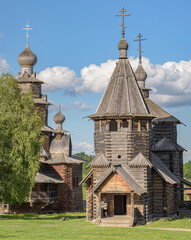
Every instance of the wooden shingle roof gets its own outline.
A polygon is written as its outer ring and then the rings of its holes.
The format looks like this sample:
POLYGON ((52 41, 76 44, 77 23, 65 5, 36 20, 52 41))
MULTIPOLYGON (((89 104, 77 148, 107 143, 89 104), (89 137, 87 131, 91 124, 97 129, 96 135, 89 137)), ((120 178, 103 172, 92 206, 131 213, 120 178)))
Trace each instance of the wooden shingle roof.
POLYGON ((186 151, 185 149, 178 144, 176 144, 172 142, 168 139, 165 137, 164 137, 161 139, 156 143, 152 146, 152 151, 177 151, 175 150, 182 151, 186 151))
POLYGON ((110 166, 110 163, 103 153, 101 153, 95 157, 86 167, 91 167, 89 166, 94 167, 106 167, 110 166))
POLYGON ((144 157, 142 153, 138 153, 131 161, 129 161, 128 165, 131 167, 148 167, 146 166, 152 167, 152 163, 147 159, 144 157))
POLYGON ((96 113, 88 117, 93 119, 99 117, 104 117, 127 116, 131 115, 138 116, 147 116, 151 117, 149 110, 140 90, 136 80, 135 75, 129 62, 128 58, 120 58, 111 77, 109 84, 97 109, 96 113))
POLYGON ((84 178, 79 184, 80 185, 82 185, 83 183, 87 183, 85 182, 93 176, 93 169, 91 169, 91 170, 84 178))
POLYGON ((72 155, 69 157, 70 156, 65 156, 65 154, 63 153, 59 153, 59 152, 57 153, 51 153, 51 158, 47 159, 49 160, 44 161, 40 160, 41 162, 46 163, 51 165, 58 164, 81 164, 87 161, 81 159, 76 156, 72 155))
POLYGON ((43 173, 37 173, 35 177, 35 183, 64 183, 64 180, 57 174, 58 175, 53 174, 43 173))
POLYGON ((164 180, 165 181, 171 184, 175 184, 180 183, 180 181, 166 166, 160 159, 160 158, 153 153, 152 154, 152 163, 153 167, 155 170, 164 180))
POLYGON ((99 188, 111 174, 116 172, 116 173, 120 175, 130 187, 139 195, 140 195, 146 192, 145 191, 136 181, 128 172, 126 169, 125 169, 120 165, 115 165, 107 171, 103 176, 99 182, 94 186, 90 193, 91 194, 92 194, 99 189, 99 188))
POLYGON ((179 124, 181 124, 179 123, 184 124, 172 115, 166 111, 161 107, 151 100, 150 98, 146 98, 145 100, 149 109, 150 113, 156 117, 153 120, 153 122, 157 122, 155 123, 162 122, 174 122, 179 124))

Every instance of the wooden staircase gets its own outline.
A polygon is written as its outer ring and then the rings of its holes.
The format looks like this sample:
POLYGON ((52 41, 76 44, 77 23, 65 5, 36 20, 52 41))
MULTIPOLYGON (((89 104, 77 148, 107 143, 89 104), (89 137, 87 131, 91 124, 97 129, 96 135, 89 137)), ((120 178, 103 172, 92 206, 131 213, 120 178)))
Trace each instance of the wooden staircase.
POLYGON ((104 227, 131 227, 132 223, 131 220, 132 220, 131 216, 123 215, 114 215, 116 216, 112 217, 101 218, 101 223, 97 226, 104 227))

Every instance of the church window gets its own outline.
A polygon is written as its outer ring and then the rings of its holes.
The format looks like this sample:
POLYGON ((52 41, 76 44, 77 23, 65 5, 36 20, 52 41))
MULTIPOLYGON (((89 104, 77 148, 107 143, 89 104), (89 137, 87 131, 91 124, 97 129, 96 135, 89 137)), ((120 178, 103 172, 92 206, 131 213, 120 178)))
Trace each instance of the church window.
POLYGON ((109 130, 112 131, 117 131, 117 122, 115 120, 111 120, 109 123, 109 130))
POLYGON ((132 126, 133 130, 138 130, 138 122, 139 121, 135 120, 133 121, 132 122, 132 126))
POLYGON ((76 181, 74 180, 76 180, 74 176, 73 179, 72 184, 73 188, 74 188, 76 184, 76 181))
POLYGON ((78 176, 76 179, 76 187, 78 187, 79 181, 78 180, 78 176))
POLYGON ((128 128, 128 122, 125 118, 124 120, 123 118, 122 123, 123 128, 128 128))
POLYGON ((46 183, 41 183, 40 186, 40 191, 43 192, 47 192, 48 190, 48 184, 46 183))
POLYGON ((173 156, 171 152, 169 156, 170 160, 170 171, 173 172, 173 167, 174 169, 173 162, 173 156))
POLYGON ((143 131, 147 130, 147 122, 145 121, 141 121, 141 131, 143 131))

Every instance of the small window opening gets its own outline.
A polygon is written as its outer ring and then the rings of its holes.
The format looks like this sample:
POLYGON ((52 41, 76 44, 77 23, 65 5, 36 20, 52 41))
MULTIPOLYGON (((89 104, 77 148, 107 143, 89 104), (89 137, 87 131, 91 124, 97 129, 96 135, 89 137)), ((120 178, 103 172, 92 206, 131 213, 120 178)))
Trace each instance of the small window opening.
POLYGON ((128 121, 125 119, 122 120, 123 126, 123 128, 128 128, 128 121))
POLYGON ((78 176, 76 179, 76 187, 78 187, 78 182, 79 184, 78 180, 78 176))
POLYGON ((75 187, 75 177, 73 177, 73 179, 72 186, 75 187))
POLYGON ((147 130, 147 122, 145 121, 141 121, 141 131, 143 131, 147 130))
POLYGON ((117 131, 117 122, 115 120, 111 120, 109 123, 109 130, 112 131, 117 131))
POLYGON ((119 160, 121 157, 121 155, 118 155, 119 160))
POLYGON ((170 171, 173 172, 174 168, 174 167, 173 164, 174 166, 173 161, 173 156, 171 152, 169 156, 170 160, 170 171))

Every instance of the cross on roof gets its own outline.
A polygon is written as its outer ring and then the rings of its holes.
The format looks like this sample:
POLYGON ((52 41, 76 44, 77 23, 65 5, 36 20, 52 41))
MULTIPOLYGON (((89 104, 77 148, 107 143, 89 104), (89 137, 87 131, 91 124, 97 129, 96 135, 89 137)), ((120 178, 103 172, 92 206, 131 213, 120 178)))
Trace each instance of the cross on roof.
POLYGON ((124 38, 125 34, 124 28, 126 28, 126 26, 124 26, 124 16, 131 16, 131 14, 124 14, 126 11, 126 9, 125 11, 123 7, 122 10, 119 11, 123 14, 117 14, 116 16, 122 16, 122 25, 120 25, 122 28, 122 38, 124 38))
POLYGON ((143 51, 141 49, 141 41, 146 40, 146 38, 140 38, 143 37, 139 32, 139 35, 137 37, 139 38, 134 40, 135 41, 139 41, 139 49, 137 49, 139 52, 139 63, 142 63, 141 58, 141 54, 143 51))
POLYGON ((31 30, 33 29, 29 27, 31 26, 28 24, 28 20, 27 22, 27 26, 26 24, 25 28, 22 29, 27 31, 26 35, 27 39, 27 47, 28 45, 29 34, 28 31, 31 30))

